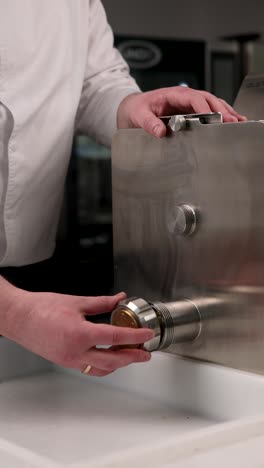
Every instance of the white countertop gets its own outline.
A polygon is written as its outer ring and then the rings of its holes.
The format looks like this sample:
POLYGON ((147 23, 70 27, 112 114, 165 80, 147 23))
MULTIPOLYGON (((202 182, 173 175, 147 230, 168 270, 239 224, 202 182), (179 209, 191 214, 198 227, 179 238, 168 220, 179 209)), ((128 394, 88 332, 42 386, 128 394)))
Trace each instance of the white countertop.
POLYGON ((65 468, 107 467, 111 468, 150 467, 171 467, 190 468, 205 467, 255 468, 264 466, 262 451, 264 440, 264 377, 181 359, 162 353, 156 353, 150 363, 129 367, 104 379, 89 378, 73 372, 54 371, 35 376, 20 378, 0 384, 0 464, 6 468, 26 467, 65 468))
POLYGON ((134 450, 169 438, 172 430, 176 437, 186 432, 209 426, 211 422, 205 418, 186 413, 182 414, 175 408, 150 399, 112 388, 108 388, 101 384, 89 382, 67 375, 52 373, 2 384, 0 392, 0 433, 3 438, 13 443, 61 465, 71 467, 81 462, 95 462, 106 456, 110 458, 118 452, 134 450))

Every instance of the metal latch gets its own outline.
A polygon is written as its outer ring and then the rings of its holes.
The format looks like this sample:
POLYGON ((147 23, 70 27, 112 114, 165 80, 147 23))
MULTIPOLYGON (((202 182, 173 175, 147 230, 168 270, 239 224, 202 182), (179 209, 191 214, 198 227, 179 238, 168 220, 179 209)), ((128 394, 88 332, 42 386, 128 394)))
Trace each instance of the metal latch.
POLYGON ((202 114, 196 113, 198 114, 175 115, 171 116, 162 116, 161 119, 170 129, 174 132, 180 131, 189 128, 191 123, 196 121, 197 123, 204 124, 214 124, 223 123, 223 118, 221 113, 214 113, 202 114))

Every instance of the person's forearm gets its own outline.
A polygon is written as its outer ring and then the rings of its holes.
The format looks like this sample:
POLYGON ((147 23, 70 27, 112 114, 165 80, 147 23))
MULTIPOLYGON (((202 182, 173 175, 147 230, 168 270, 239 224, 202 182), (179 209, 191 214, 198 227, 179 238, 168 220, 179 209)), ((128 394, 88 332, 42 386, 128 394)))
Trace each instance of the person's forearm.
POLYGON ((18 326, 20 326, 20 322, 23 320, 22 316, 18 312, 20 310, 23 300, 22 301, 23 293, 27 294, 26 291, 21 291, 23 290, 17 288, 4 279, 1 275, 0 278, 0 335, 12 338, 14 330, 18 326), (18 319, 19 315, 20 315, 20 320, 18 319))

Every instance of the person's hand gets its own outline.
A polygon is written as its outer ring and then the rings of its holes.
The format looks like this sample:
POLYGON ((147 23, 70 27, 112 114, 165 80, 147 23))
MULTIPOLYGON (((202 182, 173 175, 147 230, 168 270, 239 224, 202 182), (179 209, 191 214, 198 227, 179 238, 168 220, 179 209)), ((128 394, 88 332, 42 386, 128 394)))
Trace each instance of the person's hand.
POLYGON ((126 97, 120 104, 117 115, 117 125, 119 129, 126 128, 142 128, 152 135, 160 138, 166 136, 166 126, 158 117, 175 114, 201 113, 222 112, 224 122, 235 122, 248 120, 245 117, 240 115, 228 104, 224 100, 220 99, 205 91, 200 91, 180 86, 175 87, 165 88, 143 93, 132 94, 126 97))
POLYGON ((136 330, 129 328, 115 327, 110 325, 96 324, 86 321, 85 316, 110 311, 114 308, 119 301, 126 297, 123 293, 110 297, 84 297, 63 295, 51 293, 32 293, 15 288, 7 283, 11 299, 6 307, 4 319, 1 314, 0 333, 35 353, 55 363, 65 367, 78 369, 82 372, 88 365, 92 366, 89 375, 98 376, 104 376, 123 366, 133 363, 145 362, 150 359, 150 353, 140 349, 120 349, 112 350, 110 346, 144 343, 153 337, 153 332, 145 329, 136 330), (107 349, 96 347, 107 344, 107 349))

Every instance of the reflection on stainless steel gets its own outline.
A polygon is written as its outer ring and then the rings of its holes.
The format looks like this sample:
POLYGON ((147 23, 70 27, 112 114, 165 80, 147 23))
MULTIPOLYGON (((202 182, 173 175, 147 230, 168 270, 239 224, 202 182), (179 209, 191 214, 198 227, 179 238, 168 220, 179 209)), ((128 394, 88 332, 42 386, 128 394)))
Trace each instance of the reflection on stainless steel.
POLYGON ((152 303, 139 298, 132 298, 120 303, 112 313, 111 324, 118 326, 124 326, 134 328, 147 328, 151 329, 155 332, 155 336, 149 341, 144 344, 144 348, 148 351, 154 351, 164 349, 173 344, 189 342, 197 339, 201 332, 201 318, 200 313, 196 305, 191 301, 185 300, 167 303, 162 303, 158 302, 152 303))
POLYGON ((153 303, 160 302, 164 304, 187 300, 192 301, 200 311, 202 323, 202 331, 198 339, 192 342, 171 345, 167 351, 241 369, 264 373, 264 213, 263 209, 264 191, 263 179, 264 175, 264 126, 256 119, 263 119, 264 89, 264 77, 250 77, 251 81, 245 81, 246 91, 241 91, 238 100, 238 109, 247 115, 246 109, 249 105, 251 121, 238 123, 211 123, 204 126, 199 119, 190 119, 186 130, 174 133, 163 139, 155 139, 140 129, 119 131, 114 138, 112 159, 113 175, 113 216, 116 289, 126 291, 129 297, 141 297, 153 303), (177 235, 184 232, 184 217, 182 211, 177 221, 177 213, 185 206, 193 207, 198 220, 194 235, 177 235))

